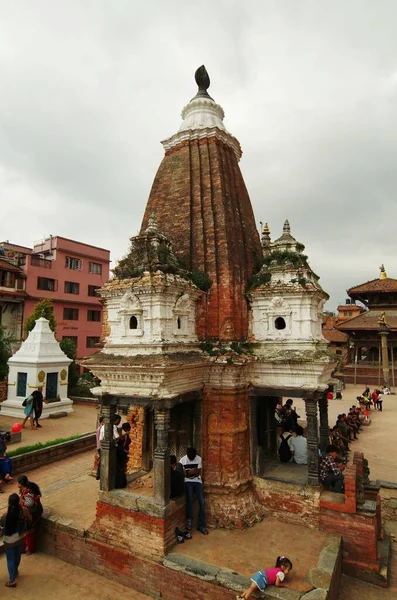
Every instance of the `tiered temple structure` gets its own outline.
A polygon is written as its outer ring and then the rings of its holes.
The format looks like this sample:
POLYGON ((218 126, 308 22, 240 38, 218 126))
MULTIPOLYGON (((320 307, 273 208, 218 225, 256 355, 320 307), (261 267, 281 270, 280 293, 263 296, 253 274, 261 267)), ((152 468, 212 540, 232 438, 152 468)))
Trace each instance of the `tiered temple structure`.
POLYGON ((350 288, 347 293, 352 302, 364 308, 355 316, 338 323, 337 328, 342 332, 348 334, 350 342, 349 362, 343 369, 344 380, 348 383, 367 385, 395 385, 395 377, 394 366, 397 360, 397 279, 389 278, 382 264, 379 277, 362 284, 350 288))
POLYGON ((273 417, 276 404, 285 396, 305 398, 309 461, 302 488, 296 488, 293 518, 319 524, 318 447, 328 444, 328 425, 326 391, 335 362, 321 333, 321 313, 327 297, 303 253, 305 247, 294 239, 286 220, 281 237, 272 242, 267 227, 260 242, 250 201, 238 163, 242 154, 239 142, 225 129, 223 109, 208 95, 209 77, 203 66, 196 73, 198 92, 182 111, 182 123, 177 133, 164 141, 165 155, 154 180, 139 235, 131 239, 131 250, 115 269, 115 277, 100 290, 105 307, 104 348, 84 362, 102 382, 93 392, 99 395, 105 420, 105 439, 102 446, 101 491, 93 530, 100 540, 110 528, 119 528, 118 544, 130 552, 144 552, 150 557, 162 557, 174 542, 173 528, 184 519, 183 501, 170 501, 170 453, 180 458, 192 444, 203 457, 203 475, 208 523, 226 527, 239 527, 256 522, 267 512, 292 516, 281 492, 272 491, 272 481, 266 482, 267 466, 276 459, 276 430, 273 417), (114 449, 111 439, 111 416, 118 409, 127 411, 134 423, 139 410, 142 427, 138 448, 141 470, 153 476, 153 490, 114 490, 114 449), (126 525, 121 532, 118 523, 122 517, 126 525), (136 535, 122 533, 130 528, 136 535))

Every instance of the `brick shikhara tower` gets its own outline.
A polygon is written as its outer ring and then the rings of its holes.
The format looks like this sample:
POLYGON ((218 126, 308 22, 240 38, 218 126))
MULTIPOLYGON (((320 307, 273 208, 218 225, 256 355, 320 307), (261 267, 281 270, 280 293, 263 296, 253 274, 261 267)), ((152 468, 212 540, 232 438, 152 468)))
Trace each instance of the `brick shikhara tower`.
MULTIPOLYGON (((193 445, 203 458, 203 476, 208 525, 242 527, 259 521, 274 502, 274 511, 282 510, 283 503, 262 475, 277 453, 277 430, 272 416, 282 396, 305 397, 308 434, 309 457, 307 483, 318 503, 318 446, 327 444, 328 434, 326 391, 334 363, 321 332, 321 311, 327 297, 303 254, 304 246, 294 239, 287 220, 280 238, 272 242, 267 225, 260 241, 249 196, 239 166, 241 151, 239 142, 225 129, 223 109, 208 95, 209 78, 204 66, 196 70, 197 94, 182 110, 183 121, 177 133, 162 142, 166 152, 154 180, 139 235, 131 239, 131 251, 117 264, 114 277, 100 290, 104 306, 103 349, 83 362, 102 382, 94 391, 101 399, 101 409, 106 421, 101 460, 101 491, 94 528, 97 539, 109 537, 107 531, 124 518, 123 533, 130 526, 142 542, 127 533, 119 536, 117 544, 133 553, 147 551, 149 559, 162 557, 174 542, 174 525, 184 526, 184 500, 170 501, 170 453, 180 458, 193 445), (127 491, 115 490, 115 461, 111 422, 115 410, 124 410, 134 429, 130 465, 154 481, 150 492, 129 486, 127 491)), ((302 515, 311 515, 311 509, 302 506, 302 515)))
POLYGON ((227 131, 223 122, 224 110, 208 94, 209 78, 204 66, 196 71, 196 81, 199 87, 197 94, 182 110, 183 121, 177 133, 164 141, 165 155, 154 180, 143 220, 141 233, 148 227, 150 215, 156 215, 158 226, 171 242, 177 259, 190 271, 199 270, 205 273, 212 282, 198 326, 199 339, 246 341, 248 332, 248 313, 245 291, 252 272, 262 264, 262 250, 249 196, 238 164, 242 153, 239 141, 227 131))

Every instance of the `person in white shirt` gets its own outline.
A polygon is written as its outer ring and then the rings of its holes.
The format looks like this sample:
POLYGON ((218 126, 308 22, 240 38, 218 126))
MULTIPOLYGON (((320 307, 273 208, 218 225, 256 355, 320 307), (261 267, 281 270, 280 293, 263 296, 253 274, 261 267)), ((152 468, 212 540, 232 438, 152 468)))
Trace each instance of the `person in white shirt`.
MULTIPOLYGON (((112 419, 113 423, 113 439, 116 440, 119 438, 119 434, 118 427, 120 425, 121 419, 120 415, 115 414, 112 419)), ((104 437, 104 429, 105 427, 104 422, 101 426, 99 434, 99 440, 100 444, 103 441, 104 437)))
POLYGON ((187 449, 187 454, 181 458, 180 462, 184 469, 186 496, 186 505, 187 527, 188 531, 192 530, 193 516, 193 505, 194 497, 196 497, 199 504, 198 525, 197 529, 203 534, 208 536, 208 531, 205 525, 205 509, 203 488, 201 476, 202 468, 202 458, 196 454, 196 450, 191 447, 187 449))
POLYGON ((297 464, 302 464, 306 465, 308 460, 307 447, 307 439, 303 435, 303 429, 299 424, 296 428, 296 437, 291 439, 291 450, 293 458, 293 462, 297 464))

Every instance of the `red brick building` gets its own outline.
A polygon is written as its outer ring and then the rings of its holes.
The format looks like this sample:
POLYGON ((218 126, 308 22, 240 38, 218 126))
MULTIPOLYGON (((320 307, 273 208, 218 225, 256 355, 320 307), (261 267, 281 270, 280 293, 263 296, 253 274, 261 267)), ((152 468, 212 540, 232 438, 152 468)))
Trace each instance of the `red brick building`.
POLYGON ((35 304, 43 298, 48 298, 53 302, 55 318, 57 322, 56 336, 58 340, 68 337, 76 343, 78 356, 83 357, 97 351, 96 344, 100 341, 102 322, 102 307, 96 291, 109 279, 110 252, 104 249, 58 236, 51 236, 34 245, 32 249, 5 242, 1 244, 5 257, 18 265, 26 284, 24 291, 24 321, 32 314, 35 304))

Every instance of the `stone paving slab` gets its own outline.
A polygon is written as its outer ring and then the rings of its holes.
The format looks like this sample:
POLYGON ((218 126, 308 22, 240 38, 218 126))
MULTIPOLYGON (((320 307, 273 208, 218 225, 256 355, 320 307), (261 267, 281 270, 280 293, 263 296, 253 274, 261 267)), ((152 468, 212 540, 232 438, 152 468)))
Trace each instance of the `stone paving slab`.
MULTIPOLYGON (((57 515, 66 519, 72 523, 78 528, 87 529, 92 523, 95 517, 96 503, 98 497, 99 483, 91 474, 94 458, 94 451, 89 451, 75 457, 71 457, 43 467, 28 472, 29 479, 37 483, 41 487, 43 505, 48 516, 57 515)), ((8 484, 4 487, 5 493, 0 494, 0 515, 6 510, 8 495, 17 491, 17 483, 13 482, 8 484)))
MULTIPOLYGON (((96 427, 98 410, 95 406, 77 405, 73 405, 74 412, 63 418, 55 419, 45 419, 40 422, 42 428, 35 430, 31 430, 29 426, 22 430, 22 438, 21 442, 9 445, 9 450, 14 450, 21 446, 25 446, 34 444, 38 442, 45 442, 53 440, 57 438, 66 438, 73 435, 94 432, 96 427)), ((10 429, 13 424, 22 421, 14 417, 10 417, 2 416, 0 411, 0 430, 5 427, 10 429)))
POLYGON ((56 600, 113 600, 125 598, 129 600, 149 600, 149 597, 115 582, 45 554, 39 553, 22 557, 20 568, 20 575, 17 588, 13 589, 7 589, 3 587, 8 578, 5 555, 0 555, 0 598, 6 598, 10 600, 56 600))

